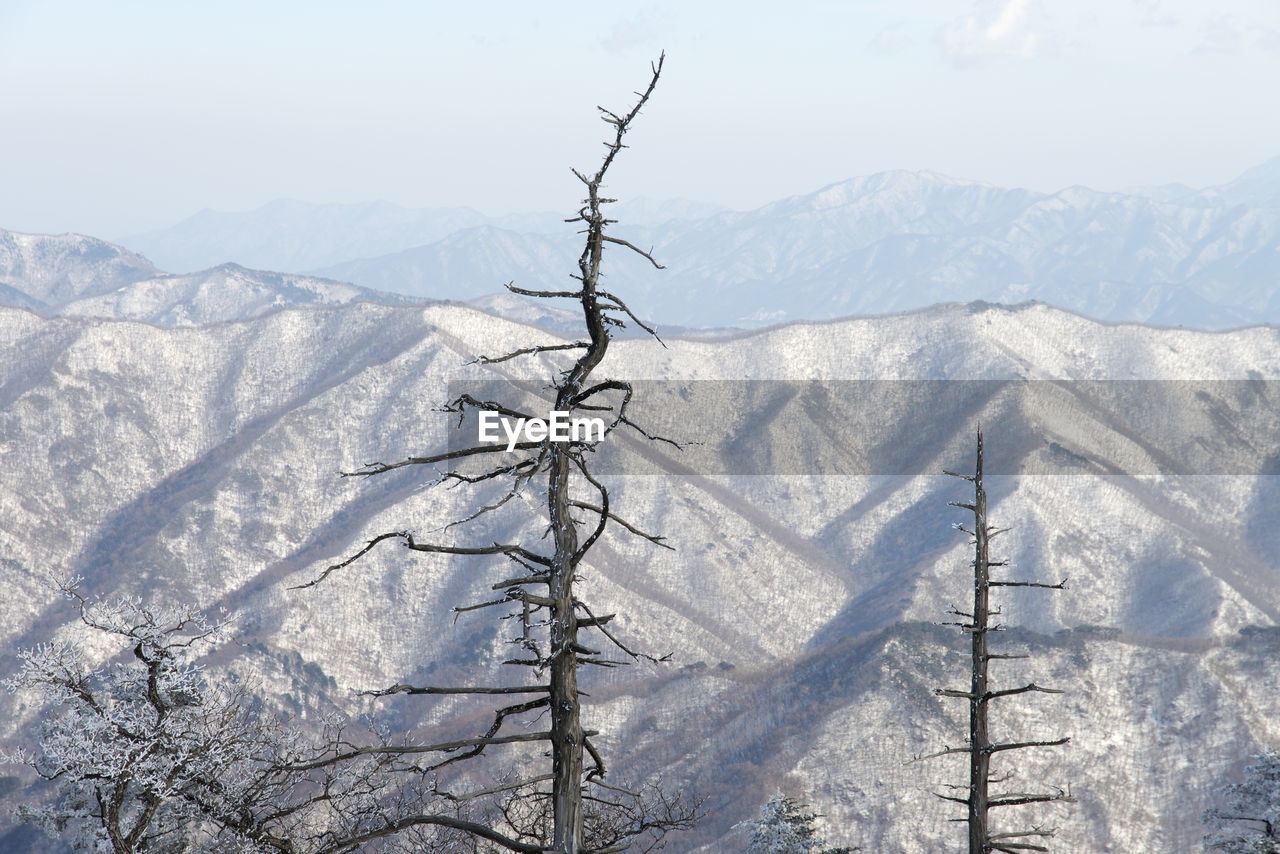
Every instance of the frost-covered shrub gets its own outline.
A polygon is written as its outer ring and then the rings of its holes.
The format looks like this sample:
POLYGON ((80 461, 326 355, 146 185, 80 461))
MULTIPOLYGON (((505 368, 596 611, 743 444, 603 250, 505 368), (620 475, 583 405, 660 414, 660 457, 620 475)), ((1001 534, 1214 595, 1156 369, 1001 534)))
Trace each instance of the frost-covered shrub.
POLYGON ((1226 806, 1205 811, 1204 819, 1209 828, 1205 841, 1206 850, 1227 852, 1227 854, 1280 854, 1280 753, 1268 749, 1257 757, 1257 762, 1246 769, 1246 780, 1242 783, 1229 785, 1222 789, 1226 806))
POLYGON ((857 849, 844 847, 838 848, 824 848, 826 841, 818 836, 813 824, 816 814, 806 812, 807 807, 784 796, 779 792, 772 796, 766 804, 761 807, 760 819, 744 822, 743 827, 752 831, 746 854, 807 854, 814 851, 820 854, 850 854, 857 849))
POLYGON ((3 761, 25 764, 57 787, 52 803, 20 806, 17 814, 70 843, 76 850, 107 854, 184 854, 191 851, 280 851, 282 842, 263 827, 256 810, 289 784, 269 769, 285 755, 288 740, 273 719, 253 712, 244 686, 213 684, 194 658, 224 638, 230 618, 209 619, 192 606, 152 607, 133 597, 92 601, 78 594, 74 580, 57 584, 60 591, 79 605, 81 635, 94 635, 95 649, 105 640, 117 646, 115 660, 100 668, 89 663, 83 638, 58 640, 20 651, 21 670, 3 683, 8 690, 34 693, 44 715, 37 748, 0 754, 3 761))

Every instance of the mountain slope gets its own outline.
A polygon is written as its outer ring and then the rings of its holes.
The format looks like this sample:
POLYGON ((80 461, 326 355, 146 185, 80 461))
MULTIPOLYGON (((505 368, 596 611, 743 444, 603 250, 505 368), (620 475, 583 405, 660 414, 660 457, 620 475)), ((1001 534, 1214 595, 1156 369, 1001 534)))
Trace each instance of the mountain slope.
MULTIPOLYGON (((584 569, 584 592, 636 647, 675 654, 673 664, 591 673, 589 718, 620 780, 656 775, 709 796, 709 818, 677 850, 731 851, 736 824, 780 785, 827 815, 829 840, 884 851, 933 851, 956 834, 952 811, 929 792, 960 777, 956 767, 904 763, 962 736, 961 710, 930 693, 962 677, 950 651, 960 639, 931 625, 965 596, 968 544, 950 528, 962 490, 937 471, 967 467, 974 427, 987 424, 989 449, 1007 448, 1012 472, 1062 458, 1057 474, 989 477, 992 521, 1014 528, 999 544, 1021 575, 1071 580, 1067 594, 1006 597, 1004 648, 1034 653, 997 676, 1057 684, 1069 694, 1014 703, 997 723, 1007 735, 1071 734, 1072 745, 1019 763, 1026 779, 1071 785, 1080 804, 1034 818, 1061 827, 1056 852, 1195 850, 1208 788, 1258 746, 1279 739, 1275 629, 1280 610, 1277 501, 1270 478, 1220 475, 1118 477, 1070 467, 1072 455, 1121 466, 1135 447, 1152 460, 1172 457, 1181 440, 1220 442, 1219 459, 1275 459, 1280 380, 1280 332, 1263 327, 1222 334, 1104 325, 1049 307, 949 306, 904 315, 775 328, 753 334, 617 341, 601 373, 641 380, 697 380, 723 392, 721 409, 682 420, 723 461, 765 461, 773 475, 730 476, 665 447, 618 437, 631 477, 611 476, 616 509, 640 528, 667 534, 675 553, 611 532, 584 569), (912 471, 832 475, 834 464, 787 444, 807 424, 830 426, 858 411, 841 381, 1046 380, 1079 415, 1065 419, 987 386, 914 409, 914 398, 884 397, 895 409, 862 431, 880 444, 913 449, 912 471), (1191 389, 1185 420, 1171 426, 1110 402, 1085 380, 1242 380, 1234 392, 1181 382, 1160 388, 1191 389), (782 466, 794 451, 805 467, 782 466)), ((337 471, 442 447, 452 422, 433 410, 458 383, 499 378, 544 380, 552 361, 463 365, 478 353, 498 354, 545 339, 546 334, 460 306, 400 307, 356 304, 269 313, 246 321, 174 328, 0 309, 0 335, 16 344, 0 353, 0 449, 9 475, 0 486, 0 552, 10 584, 2 631, 8 649, 46 639, 71 616, 37 581, 47 570, 83 574, 90 593, 166 596, 243 609, 238 668, 257 671, 270 700, 290 710, 304 701, 352 705, 352 691, 407 681, 503 680, 506 631, 483 613, 454 617, 453 606, 484 599, 503 565, 379 551, 314 590, 290 590, 375 534, 408 526, 431 532, 500 493, 426 488, 431 472, 408 470, 370 481, 337 478, 337 471)), ((440 534, 489 541, 540 532, 514 502, 507 513, 440 534)), ((439 727, 454 705, 411 698, 390 706, 397 719, 439 727)), ((32 713, 6 694, 3 740, 32 713)), ((668 385, 638 385, 636 418, 644 396, 668 385)))
POLYGON ((166 326, 193 325, 252 317, 277 308, 313 305, 337 305, 359 300, 398 304, 415 301, 402 295, 382 293, 350 284, 313 277, 251 270, 232 263, 186 275, 165 274, 143 257, 115 245, 80 235, 34 235, 0 231, 0 304, 46 313, 137 320, 166 326))
POLYGON ((1280 157, 1276 157, 1248 170, 1227 184, 1204 191, 1201 196, 1208 201, 1213 202, 1220 200, 1232 205, 1275 208, 1280 207, 1280 157))
POLYGON ((160 274, 159 270, 142 256, 98 239, 75 234, 51 235, 23 234, 0 230, 0 282, 5 304, 41 309, 49 309, 78 298, 91 297, 160 274))
POLYGON ((392 304, 412 303, 414 298, 380 292, 342 282, 312 277, 245 269, 235 264, 225 264, 218 267, 187 275, 165 275, 136 282, 107 293, 75 300, 60 307, 59 313, 72 316, 104 317, 144 321, 163 326, 194 325, 253 317, 278 308, 306 306, 333 306, 360 300, 392 304))

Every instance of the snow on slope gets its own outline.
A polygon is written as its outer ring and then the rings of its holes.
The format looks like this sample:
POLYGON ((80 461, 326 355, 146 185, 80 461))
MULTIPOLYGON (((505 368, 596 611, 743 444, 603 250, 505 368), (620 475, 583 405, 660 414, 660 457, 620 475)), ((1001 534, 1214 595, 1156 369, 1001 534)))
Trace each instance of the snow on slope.
MULTIPOLYGON (((547 334, 460 306, 352 306, 283 311, 244 321, 181 328, 0 310, 0 336, 17 344, 0 355, 0 456, 9 475, 0 486, 0 552, 10 584, 3 634, 8 648, 45 638, 70 615, 36 581, 48 569, 83 573, 93 593, 141 592, 245 609, 240 628, 273 697, 286 706, 305 695, 350 704, 350 691, 411 680, 502 679, 503 633, 483 612, 454 621, 451 606, 482 598, 503 567, 383 551, 313 591, 288 590, 374 534, 407 526, 433 531, 474 505, 474 494, 425 487, 431 473, 407 470, 373 481, 340 480, 337 471, 440 447, 449 426, 439 412, 450 382, 497 376, 545 380, 552 358, 481 368, 464 362, 544 340, 547 334), (336 688, 303 678, 317 668, 336 688)), ((948 808, 928 792, 959 777, 953 766, 904 765, 911 756, 962 738, 959 708, 930 693, 961 678, 952 635, 930 624, 966 594, 967 543, 950 528, 963 485, 937 474, 734 477, 690 471, 677 453, 626 443, 662 473, 616 479, 615 505, 632 523, 668 535, 676 553, 610 534, 591 555, 584 590, 637 646, 674 654, 674 664, 591 674, 589 719, 619 775, 660 775, 709 796, 710 817, 676 850, 726 851, 735 824, 779 785, 827 814, 829 840, 881 851, 934 851, 957 833, 948 808)), ((1015 529, 1001 544, 1021 574, 1072 581, 1066 594, 1024 593, 1007 598, 1005 643, 1035 657, 999 676, 1059 683, 1069 694, 1008 704, 1007 734, 1071 734, 1073 745, 1019 762, 1027 778, 1071 784, 1080 804, 1034 818, 1060 826, 1059 852, 1195 850, 1207 788, 1259 745, 1280 739, 1280 699, 1262 687, 1279 677, 1274 634, 1280 609, 1279 502, 1268 477, 1114 477, 1079 475, 991 477, 992 520, 1015 529)), ((601 373, 640 379, 758 380, 941 379, 1253 379, 1262 413, 1276 410, 1280 331, 1263 327, 1222 334, 1101 324, 1041 305, 1013 308, 949 305, 904 315, 772 328, 759 333, 616 342, 601 373)), ((932 424, 898 426, 900 437, 925 428, 954 435, 922 471, 965 467, 976 422, 991 423, 997 402, 979 402, 970 410, 939 410, 932 424)), ((466 532, 483 541, 536 533, 537 497, 466 532)), ((1275 443, 1262 415, 1222 433, 1243 446, 1275 443)), ((395 713, 441 726, 451 705, 414 700, 395 713)), ((754 441, 786 430, 786 420, 744 426, 726 411, 723 425, 754 441)), ((1046 432, 1025 459, 1076 439, 1046 432)), ((1116 421, 1111 441, 1156 442, 1116 421)), ((30 715, 5 696, 10 722, 30 715)))
POLYGON ((24 234, 0 230, 0 286, 11 292, 5 303, 40 309, 47 309, 78 298, 95 295, 160 273, 146 258, 95 238, 72 234, 54 235, 24 234))
POLYGON ((0 304, 35 310, 43 313, 138 320, 165 326, 202 324, 255 316, 274 309, 307 305, 336 305, 360 300, 399 304, 416 301, 400 295, 377 292, 351 284, 312 277, 253 270, 232 263, 186 275, 165 274, 144 258, 114 245, 79 235, 34 235, 0 231, 0 304))
POLYGON ((412 302, 412 298, 379 292, 342 282, 305 276, 250 270, 235 264, 225 264, 202 272, 183 275, 166 275, 139 281, 104 294, 75 300, 62 306, 59 312, 66 315, 140 320, 163 326, 194 325, 252 317, 279 308, 305 306, 334 306, 360 300, 394 304, 412 302))

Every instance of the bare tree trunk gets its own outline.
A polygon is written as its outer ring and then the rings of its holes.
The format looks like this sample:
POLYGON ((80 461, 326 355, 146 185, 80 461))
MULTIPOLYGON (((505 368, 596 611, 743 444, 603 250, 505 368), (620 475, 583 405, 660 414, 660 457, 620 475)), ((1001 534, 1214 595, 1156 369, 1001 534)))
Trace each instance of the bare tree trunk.
MULTIPOLYGON (((576 523, 570 512, 570 481, 572 461, 564 446, 552 445, 548 487, 549 521, 556 542, 549 573, 549 598, 553 601, 550 631, 550 669, 549 694, 552 722, 550 731, 553 765, 553 845, 559 854, 578 854, 582 844, 583 826, 582 794, 584 734, 580 717, 581 706, 577 685, 579 643, 574 584, 577 564, 581 557, 576 523)), ((559 411, 570 411, 577 405, 590 374, 603 359, 610 341, 596 295, 603 252, 605 218, 600 208, 599 188, 604 168, 594 178, 584 181, 588 194, 582 216, 587 226, 585 246, 578 263, 582 286, 580 300, 588 336, 587 350, 566 374, 557 392, 556 406, 559 411)))
POLYGON ((986 494, 983 485, 983 442, 978 433, 974 481, 975 489, 974 512, 975 519, 974 600, 971 654, 970 739, 970 770, 968 816, 969 840, 969 854, 983 854, 987 851, 988 785, 990 774, 990 742, 988 730, 988 642, 989 620, 989 562, 986 494))
POLYGON ((969 700, 969 744, 962 748, 947 748, 923 758, 964 753, 969 759, 968 787, 950 786, 954 790, 965 789, 965 797, 937 793, 942 799, 966 805, 969 854, 1046 852, 1050 849, 1036 841, 1053 837, 1055 829, 1036 826, 1026 830, 993 832, 988 819, 991 808, 1057 801, 1074 802, 1069 792, 1059 789, 1045 793, 1009 792, 990 794, 990 783, 1007 781, 1013 775, 1007 774, 992 780, 991 757, 1001 752, 1067 744, 1069 738, 1001 743, 992 742, 989 731, 989 710, 993 700, 1032 692, 1056 694, 1063 692, 1031 683, 1018 688, 991 690, 987 668, 992 659, 1027 658, 1020 654, 992 654, 989 649, 989 635, 1003 627, 991 624, 991 617, 1001 612, 991 608, 990 595, 992 587, 1018 587, 1065 590, 1066 580, 1053 584, 1030 581, 992 580, 991 568, 1009 566, 1006 560, 991 561, 989 554, 989 540, 1005 531, 992 529, 987 520, 987 499, 983 479, 983 435, 978 430, 975 468, 973 476, 948 471, 944 473, 970 481, 974 487, 973 503, 949 502, 972 512, 974 519, 972 531, 959 524, 958 529, 974 537, 974 596, 972 613, 951 609, 963 621, 951 623, 971 636, 970 689, 935 689, 937 695, 969 700))
POLYGON ((573 586, 578 538, 575 524, 570 516, 568 502, 570 461, 567 455, 556 450, 551 464, 549 498, 549 515, 555 538, 555 550, 550 571, 549 598, 553 600, 550 628, 550 689, 553 792, 553 846, 563 854, 578 854, 582 836, 582 811, 583 735, 577 686, 577 622, 573 586))

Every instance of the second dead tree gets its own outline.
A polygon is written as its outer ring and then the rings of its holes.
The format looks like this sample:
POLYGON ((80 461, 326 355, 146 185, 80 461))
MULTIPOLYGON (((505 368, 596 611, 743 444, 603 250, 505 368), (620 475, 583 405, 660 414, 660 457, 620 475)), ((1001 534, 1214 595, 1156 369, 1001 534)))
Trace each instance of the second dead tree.
POLYGON ((951 623, 971 638, 971 680, 969 690, 935 689, 938 696, 966 699, 969 704, 969 735, 967 747, 947 748, 931 756, 966 754, 969 759, 969 781, 967 787, 955 786, 950 788, 967 790, 965 797, 936 793, 943 799, 967 806, 968 854, 1039 852, 1051 850, 1040 842, 1053 836, 1056 829, 1033 826, 1028 830, 993 831, 989 823, 990 809, 1051 802, 1075 802, 1068 791, 1058 788, 1048 792, 1010 792, 990 793, 990 786, 1008 781, 1012 774, 992 776, 991 765, 994 755, 1020 750, 1066 745, 1070 739, 993 742, 989 732, 989 711, 993 700, 1030 693, 1060 694, 1060 690, 1031 683, 1015 688, 994 690, 989 686, 988 662, 1029 657, 1022 655, 989 652, 989 634, 1004 627, 990 621, 1002 611, 990 603, 991 589, 1001 586, 1065 590, 1066 580, 1053 584, 1030 581, 992 580, 991 569, 1008 566, 1008 560, 990 560, 989 541, 1009 529, 994 529, 987 522, 987 497, 983 482, 983 436, 980 429, 977 434, 975 473, 971 476, 948 471, 944 473, 974 484, 973 503, 948 502, 952 505, 973 512, 973 529, 956 524, 957 529, 972 536, 975 548, 973 612, 965 612, 953 606, 951 613, 965 621, 951 623))

